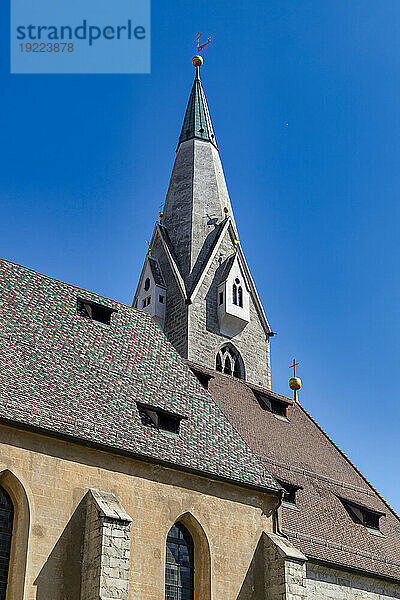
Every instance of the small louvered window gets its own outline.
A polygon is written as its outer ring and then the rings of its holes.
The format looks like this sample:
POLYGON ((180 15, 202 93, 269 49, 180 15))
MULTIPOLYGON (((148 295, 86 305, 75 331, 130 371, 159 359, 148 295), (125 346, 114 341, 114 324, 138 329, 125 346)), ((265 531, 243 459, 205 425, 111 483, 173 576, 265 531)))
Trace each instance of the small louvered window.
POLYGON ((357 504, 345 499, 340 498, 346 509, 353 520, 354 521, 363 525, 369 529, 380 531, 380 519, 383 515, 383 513, 367 508, 357 504))
POLYGON ((140 417, 143 425, 155 428, 167 432, 175 434, 179 434, 181 421, 187 417, 173 413, 160 408, 144 404, 138 402, 137 404, 140 417))
POLYGON ((292 484, 289 484, 280 480, 277 480, 284 489, 284 492, 283 501, 289 504, 296 504, 296 495, 300 487, 292 484))
POLYGON ((111 321, 111 317, 113 312, 116 310, 97 303, 79 298, 77 300, 77 311, 78 315, 83 316, 92 320, 103 323, 109 325, 111 321))

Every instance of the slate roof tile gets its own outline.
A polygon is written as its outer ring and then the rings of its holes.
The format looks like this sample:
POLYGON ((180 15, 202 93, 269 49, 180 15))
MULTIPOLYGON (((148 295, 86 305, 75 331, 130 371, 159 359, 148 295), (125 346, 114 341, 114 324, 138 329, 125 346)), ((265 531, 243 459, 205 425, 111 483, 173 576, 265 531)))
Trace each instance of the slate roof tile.
POLYGON ((146 459, 247 485, 278 492, 281 488, 270 475, 262 461, 253 453, 177 353, 151 317, 146 313, 40 274, 2 259, 0 263, 0 367, 2 375, 0 385, 0 419, 99 444, 146 459), (141 424, 137 401, 188 416, 181 424, 179 435, 175 436, 141 424), (77 297, 104 305, 114 310, 109 326, 77 314, 77 297))
MULTIPOLYGON (((262 409, 253 392, 256 387, 233 377, 189 363, 199 371, 213 376, 209 382, 209 391, 216 402, 256 454, 263 459, 267 468, 278 480, 300 486, 296 496, 296 507, 283 506, 283 530, 296 547, 309 557, 393 578, 400 580, 400 521, 398 516, 350 461, 330 439, 300 404, 291 402, 287 410, 289 422, 277 419, 272 413, 262 409), (380 520, 380 528, 383 535, 371 532, 362 525, 353 521, 339 498, 345 498, 367 508, 384 513, 380 520)), ((285 397, 264 389, 265 394, 279 399, 285 397)))

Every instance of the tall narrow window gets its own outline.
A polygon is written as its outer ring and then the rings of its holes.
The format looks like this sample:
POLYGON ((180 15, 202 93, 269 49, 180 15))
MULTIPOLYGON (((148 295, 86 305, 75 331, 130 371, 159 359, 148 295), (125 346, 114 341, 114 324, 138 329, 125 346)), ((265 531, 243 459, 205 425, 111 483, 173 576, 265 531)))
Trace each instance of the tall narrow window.
POLYGON ((243 291, 241 286, 239 286, 238 291, 238 303, 239 307, 243 307, 243 291))
POLYGON ((170 530, 167 537, 166 558, 165 585, 165 600, 193 600, 194 596, 194 548, 192 536, 187 529, 182 523, 176 522, 170 530))
POLYGON ((233 286, 233 294, 232 298, 233 304, 237 305, 237 287, 235 283, 233 286))
POLYGON ((6 600, 7 584, 9 567, 11 544, 13 526, 14 512, 13 504, 10 497, 6 491, 0 485, 0 600, 6 600))

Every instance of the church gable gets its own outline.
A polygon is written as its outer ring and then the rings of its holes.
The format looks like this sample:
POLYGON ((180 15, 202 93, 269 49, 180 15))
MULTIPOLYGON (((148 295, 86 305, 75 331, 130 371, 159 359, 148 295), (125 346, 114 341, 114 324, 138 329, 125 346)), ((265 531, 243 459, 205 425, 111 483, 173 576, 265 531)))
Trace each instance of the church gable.
POLYGON ((138 288, 134 300, 134 307, 139 308, 157 319, 160 325, 161 329, 164 329, 166 300, 166 286, 159 263, 157 259, 148 255, 145 262, 139 282, 138 288))
POLYGON ((228 228, 220 242, 213 258, 202 276, 201 283, 189 307, 189 333, 188 358, 195 363, 215 369, 218 352, 228 344, 243 365, 241 376, 254 383, 268 387, 270 383, 269 360, 269 341, 264 324, 261 319, 255 297, 245 270, 245 264, 238 252, 237 245, 232 229, 228 228), (237 285, 235 301, 239 302, 239 287, 235 280, 236 278, 242 285, 242 300, 245 316, 240 311, 241 307, 237 304, 236 311, 242 316, 249 317, 247 322, 227 313, 221 314, 221 307, 227 306, 233 313, 233 285, 237 285), (226 316, 227 324, 231 318, 236 329, 224 330, 226 316), (230 296, 224 306, 225 294, 230 296), (220 306, 220 292, 224 293, 220 306))

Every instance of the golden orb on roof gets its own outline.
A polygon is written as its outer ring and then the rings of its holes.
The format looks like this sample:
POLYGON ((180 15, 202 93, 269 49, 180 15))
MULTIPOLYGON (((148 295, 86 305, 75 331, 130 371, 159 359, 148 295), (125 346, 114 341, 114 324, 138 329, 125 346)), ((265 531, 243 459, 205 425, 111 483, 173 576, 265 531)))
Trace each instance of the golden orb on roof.
POLYGON ((197 67, 201 67, 202 66, 204 61, 202 57, 199 55, 197 55, 193 57, 192 62, 193 66, 197 67))
POLYGON ((300 389, 302 384, 301 379, 297 377, 292 377, 289 381, 289 386, 291 389, 296 391, 300 389))
POLYGON ((226 205, 223 210, 224 210, 224 214, 227 215, 228 215, 229 211, 228 207, 226 205))

